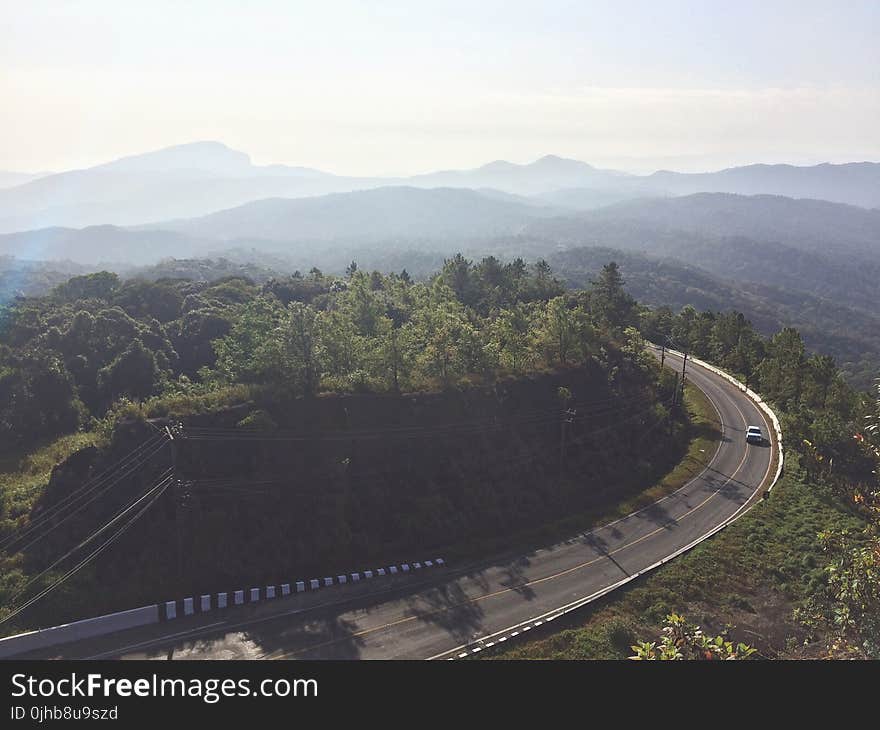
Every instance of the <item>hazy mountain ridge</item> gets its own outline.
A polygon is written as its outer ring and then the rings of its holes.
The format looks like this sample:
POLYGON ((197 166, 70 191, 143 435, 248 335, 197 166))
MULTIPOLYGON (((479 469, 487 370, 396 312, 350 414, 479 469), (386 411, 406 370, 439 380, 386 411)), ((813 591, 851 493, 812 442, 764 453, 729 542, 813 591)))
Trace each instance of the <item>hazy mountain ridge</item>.
POLYGON ((739 196, 724 194, 697 194, 689 197, 633 201, 574 216, 530 222, 527 233, 573 248, 585 246, 605 246, 676 258, 728 279, 811 293, 863 311, 873 311, 876 282, 880 276, 880 212, 822 201, 785 199, 777 196, 739 196))
POLYGON ((680 173, 668 171, 659 171, 647 177, 649 184, 675 195, 687 195, 699 192, 723 192, 747 195, 767 194, 798 198, 818 199, 870 208, 880 207, 880 164, 872 162, 855 162, 842 164, 825 163, 812 166, 775 165, 757 164, 732 168, 710 173, 680 173))
POLYGON ((780 165, 757 165, 708 173, 676 173, 664 171, 645 176, 600 169, 581 161, 548 155, 526 165, 499 160, 471 170, 448 170, 407 177, 344 176, 309 168, 280 165, 254 165, 248 155, 215 141, 185 144, 123 158, 85 169, 50 174, 0 190, 0 233, 51 227, 80 227, 103 224, 138 225, 174 218, 196 217, 264 198, 277 197, 299 198, 391 186, 489 188, 516 195, 541 196, 544 203, 575 208, 590 208, 636 198, 690 194, 696 192, 723 192, 821 198, 868 207, 880 207, 880 164, 871 162, 807 167, 780 165))
POLYGON ((624 202, 582 215, 587 221, 624 220, 684 231, 724 236, 743 236, 790 245, 802 250, 825 252, 831 247, 841 252, 874 255, 880 252, 880 211, 820 200, 794 199, 776 195, 760 195, 748 196, 725 193, 697 193, 689 196, 624 202))
POLYGON ((272 241, 333 240, 364 241, 406 238, 437 240, 460 237, 478 238, 518 232, 533 218, 558 214, 557 210, 523 203, 500 196, 490 196, 469 189, 449 188, 384 187, 375 189, 336 194, 312 198, 260 200, 232 209, 185 221, 170 221, 158 225, 162 229, 218 240, 249 239, 272 241))
POLYGON ((531 163, 522 165, 501 160, 492 162, 473 170, 450 170, 414 176, 408 179, 408 184, 431 187, 449 187, 492 188, 520 195, 539 195, 559 189, 580 186, 600 188, 616 186, 621 179, 628 178, 624 173, 598 169, 586 163, 553 155, 547 155, 531 163))
POLYGON ((112 226, 71 229, 54 228, 0 236, 0 253, 45 259, 67 258, 89 264, 99 261, 123 261, 133 254, 144 265, 164 256, 190 257, 238 240, 241 245, 280 250, 287 244, 314 242, 344 244, 381 242, 391 250, 444 241, 453 248, 471 247, 462 244, 521 234, 540 243, 545 251, 582 246, 606 246, 687 260, 722 275, 737 272, 738 278, 769 285, 779 284, 816 292, 857 306, 875 287, 876 277, 880 275, 880 212, 840 204, 765 196, 746 197, 723 194, 701 194, 680 198, 638 200, 578 213, 500 192, 452 188, 387 187, 349 193, 293 199, 276 198, 260 200, 197 218, 168 220, 158 224, 129 229, 112 226))
POLYGON ((130 230, 116 226, 104 225, 79 229, 55 227, 33 231, 0 235, 0 255, 14 256, 18 259, 49 261, 69 260, 82 265, 106 265, 114 268, 132 263, 147 264, 169 256, 191 255, 209 249, 213 242, 201 241, 172 231, 152 230, 130 230))
POLYGON ((0 170, 0 189, 4 189, 19 186, 36 179, 53 174, 48 172, 29 173, 25 173, 14 171, 0 170))

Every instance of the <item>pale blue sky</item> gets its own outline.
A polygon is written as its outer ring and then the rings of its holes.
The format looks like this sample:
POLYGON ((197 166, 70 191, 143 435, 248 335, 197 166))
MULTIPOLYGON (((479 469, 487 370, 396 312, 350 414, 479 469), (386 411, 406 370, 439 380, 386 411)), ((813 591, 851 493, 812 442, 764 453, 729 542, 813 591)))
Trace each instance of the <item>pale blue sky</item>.
POLYGON ((551 153, 625 169, 710 169, 756 161, 806 163, 880 158, 880 2, 617 1, 467 2, 221 2, 0 0, 0 169, 66 169, 186 141, 214 138, 249 153, 257 163, 284 162, 355 174, 399 174, 478 165, 498 157, 523 162, 551 153))

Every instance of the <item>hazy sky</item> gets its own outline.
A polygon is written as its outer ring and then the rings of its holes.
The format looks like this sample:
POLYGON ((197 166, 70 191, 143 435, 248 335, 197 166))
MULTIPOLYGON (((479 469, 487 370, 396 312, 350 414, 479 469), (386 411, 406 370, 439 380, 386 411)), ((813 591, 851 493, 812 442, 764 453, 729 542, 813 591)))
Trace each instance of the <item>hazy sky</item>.
POLYGON ((0 169, 28 171, 82 167, 125 155, 189 141, 213 139, 250 153, 255 163, 302 164, 350 174, 399 174, 475 166, 500 157, 521 163, 551 153, 624 169, 711 169, 757 161, 808 164, 823 161, 880 160, 880 1, 793 2, 764 0, 518 2, 489 0, 419 2, 313 0, 302 2, 0 0, 0 169))

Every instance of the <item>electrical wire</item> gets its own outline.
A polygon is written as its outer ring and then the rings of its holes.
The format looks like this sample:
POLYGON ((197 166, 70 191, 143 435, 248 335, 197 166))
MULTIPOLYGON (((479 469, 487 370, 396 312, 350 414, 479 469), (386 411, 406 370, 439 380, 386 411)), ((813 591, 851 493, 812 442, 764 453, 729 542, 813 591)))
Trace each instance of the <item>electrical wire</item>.
MULTIPOLYGON (((123 471, 115 475, 111 481, 96 485, 88 491, 81 494, 74 502, 89 497, 85 501, 75 507, 41 533, 16 550, 22 552, 28 549, 88 507, 113 488, 123 479, 147 463, 150 459, 163 450, 167 442, 163 442, 154 446, 152 451, 126 466, 123 471)), ((29 525, 21 532, 5 539, 0 548, 5 550, 27 538, 56 516, 54 512, 49 515, 42 515, 33 523, 29 525)))
POLYGON ((110 479, 118 469, 124 468, 130 464, 132 459, 136 459, 142 451, 156 445, 166 437, 155 434, 154 435, 129 452, 97 476, 89 480, 54 504, 42 511, 36 518, 20 529, 0 540, 0 550, 24 537, 30 532, 49 520, 59 511, 87 494, 92 492, 110 479))
MULTIPOLYGON (((322 433, 306 436, 294 432, 276 431, 244 431, 233 429, 221 429, 193 428, 184 430, 184 439, 195 441, 255 441, 316 442, 366 440, 381 438, 416 438, 433 435, 452 434, 471 434, 493 429, 505 429, 515 425, 539 424, 558 421, 561 412, 558 408, 536 410, 533 415, 506 419, 495 417, 484 419, 475 419, 458 423, 427 426, 389 427, 380 429, 356 430, 342 432, 322 433)), ((612 403, 615 408, 621 403, 638 400, 645 400, 649 397, 640 393, 625 398, 605 399, 601 401, 569 403, 569 408, 576 407, 582 408, 593 404, 612 403)))
MULTIPOLYGON (((282 485, 291 483, 291 477, 282 477, 258 480, 252 480, 245 478, 221 477, 213 479, 201 479, 193 482, 193 492, 207 496, 216 496, 211 494, 211 489, 220 489, 235 490, 247 495, 250 486, 257 487, 267 485, 282 485)), ((614 423, 598 429, 594 429, 577 442, 582 442, 587 439, 615 429, 651 411, 656 404, 653 400, 645 407, 641 407, 647 398, 640 403, 631 404, 620 413, 620 409, 612 409, 606 408, 599 412, 593 412, 571 418, 571 423, 586 422, 595 418, 602 418, 616 413, 620 416, 614 423), (633 413, 627 413, 633 407, 637 408, 633 413)), ((542 459, 548 458, 546 449, 540 448, 522 456, 511 456, 507 454, 499 454, 493 458, 481 460, 480 469, 491 468, 493 464, 515 465, 533 462, 542 459)), ((402 478, 407 470, 377 469, 358 470, 346 475, 346 478, 358 482, 375 482, 385 478, 402 478)), ((559 411, 553 420, 555 425, 559 425, 559 411)))
MULTIPOLYGON (((162 495, 174 480, 169 475, 142 496, 124 511, 127 512, 135 507, 137 503, 148 497, 152 497, 148 503, 113 535, 69 571, 2 619, 0 625, 10 621, 43 597, 63 583, 95 559, 122 536, 162 495)), ((89 538, 45 570, 30 580, 11 600, 18 598, 27 588, 57 565, 99 534, 111 526, 112 522, 107 524, 89 538)), ((125 514, 123 513, 114 518, 113 522, 117 521, 125 514)))

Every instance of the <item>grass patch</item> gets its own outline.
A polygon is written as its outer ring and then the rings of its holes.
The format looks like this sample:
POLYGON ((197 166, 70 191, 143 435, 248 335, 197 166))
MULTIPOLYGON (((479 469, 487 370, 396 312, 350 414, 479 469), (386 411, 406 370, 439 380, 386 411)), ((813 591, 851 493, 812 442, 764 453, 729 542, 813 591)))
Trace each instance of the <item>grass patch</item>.
POLYGON ((6 455, 0 458, 0 525, 0 535, 6 534, 17 525, 19 519, 28 513, 47 485, 53 468, 75 452, 88 446, 103 446, 103 438, 95 432, 83 432, 66 435, 48 443, 24 455, 6 455))
POLYGON ((812 594, 824 590, 824 558, 815 535, 822 529, 860 528, 863 521, 822 486, 808 483, 793 454, 786 453, 786 473, 769 500, 762 501, 735 523, 684 555, 563 621, 561 631, 543 635, 501 653, 480 658, 527 659, 622 659, 632 654, 623 636, 655 641, 660 632, 665 615, 674 610, 714 634, 730 626, 733 639, 754 645, 764 657, 791 657, 809 655, 803 644, 811 637, 793 620, 792 611, 812 594))

